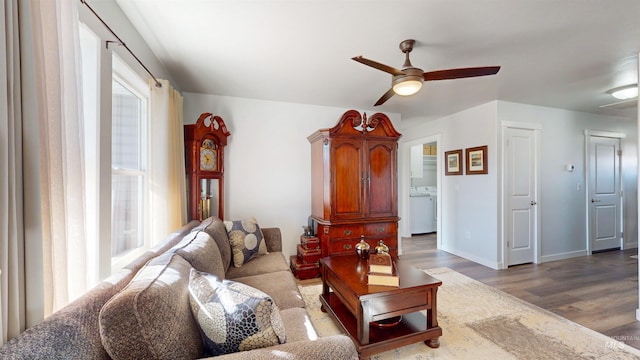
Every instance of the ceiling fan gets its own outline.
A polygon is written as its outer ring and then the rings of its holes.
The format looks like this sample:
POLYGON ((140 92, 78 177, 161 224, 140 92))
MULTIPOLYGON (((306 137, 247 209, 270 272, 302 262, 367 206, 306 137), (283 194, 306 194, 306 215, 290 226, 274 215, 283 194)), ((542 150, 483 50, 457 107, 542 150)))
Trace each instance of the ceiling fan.
POLYGON ((413 67, 408 56, 413 49, 416 40, 409 39, 401 42, 399 46, 401 51, 405 54, 405 60, 402 71, 400 70, 360 56, 354 57, 351 59, 388 73, 392 75, 392 88, 387 91, 373 106, 381 105, 389 99, 395 94, 406 96, 414 94, 419 91, 422 86, 423 81, 445 80, 490 75, 494 75, 500 70, 500 66, 461 68, 424 72, 422 69, 413 67))

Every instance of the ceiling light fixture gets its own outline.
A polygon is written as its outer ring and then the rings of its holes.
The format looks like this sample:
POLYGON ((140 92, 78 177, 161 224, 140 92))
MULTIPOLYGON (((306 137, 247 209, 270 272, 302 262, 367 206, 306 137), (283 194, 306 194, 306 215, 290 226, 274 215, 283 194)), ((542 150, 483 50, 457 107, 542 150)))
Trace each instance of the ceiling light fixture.
POLYGON ((634 98, 638 96, 638 88, 637 84, 630 84, 632 85, 628 85, 616 88, 609 91, 609 92, 614 98, 622 100, 630 99, 634 98))
POLYGON ((407 96, 412 95, 418 92, 421 88, 424 80, 422 70, 412 67, 408 67, 402 71, 406 74, 398 75, 394 75, 392 79, 392 87, 394 92, 398 95, 407 96))
POLYGON ((416 93, 420 90, 422 86, 422 82, 415 80, 406 80, 404 81, 393 85, 393 89, 396 94, 404 96, 412 95, 416 93))

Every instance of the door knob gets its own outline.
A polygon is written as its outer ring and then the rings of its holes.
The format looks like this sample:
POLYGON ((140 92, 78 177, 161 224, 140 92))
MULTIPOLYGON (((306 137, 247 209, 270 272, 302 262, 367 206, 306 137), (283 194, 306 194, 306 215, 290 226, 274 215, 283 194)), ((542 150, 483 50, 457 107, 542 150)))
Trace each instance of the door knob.
POLYGON ((530 205, 533 205, 531 206, 538 204, 536 202, 532 200, 530 203, 530 205))
POLYGON ((601 202, 601 200, 599 200, 591 199, 591 202, 594 203, 601 202))

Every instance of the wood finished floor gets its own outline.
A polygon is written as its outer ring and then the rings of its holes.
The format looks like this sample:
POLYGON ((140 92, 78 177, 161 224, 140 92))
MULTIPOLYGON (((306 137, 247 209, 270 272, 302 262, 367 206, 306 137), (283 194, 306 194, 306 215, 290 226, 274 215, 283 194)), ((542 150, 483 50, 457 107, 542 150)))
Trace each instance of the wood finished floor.
POLYGON ((635 313, 638 306, 638 260, 630 256, 639 254, 637 249, 599 253, 594 255, 538 264, 527 264, 510 267, 504 270, 496 270, 489 268, 437 249, 435 233, 402 239, 402 259, 421 269, 447 267, 472 278, 601 333, 610 336, 640 350, 640 322, 635 319, 635 313))
MULTIPOLYGON (((513 266, 505 270, 495 270, 437 249, 435 233, 402 239, 402 259, 421 269, 447 267, 472 278, 557 314, 574 322, 623 342, 628 345, 640 349, 640 322, 635 319, 635 312, 638 307, 638 260, 630 256, 639 254, 637 249, 607 252, 594 255, 538 264, 528 264, 513 266)), ((320 279, 299 281, 304 284, 320 283, 320 279)))

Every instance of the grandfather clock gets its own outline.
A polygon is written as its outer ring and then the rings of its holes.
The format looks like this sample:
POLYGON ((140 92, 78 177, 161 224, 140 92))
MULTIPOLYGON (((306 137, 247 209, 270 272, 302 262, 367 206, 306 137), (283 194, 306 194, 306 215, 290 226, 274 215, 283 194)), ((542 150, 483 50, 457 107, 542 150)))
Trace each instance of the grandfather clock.
POLYGON ((212 216, 223 219, 224 215, 224 148, 227 144, 227 137, 230 135, 222 118, 208 113, 203 113, 194 125, 185 125, 184 130, 185 151, 186 157, 187 182, 189 197, 189 220, 202 220, 212 216))

